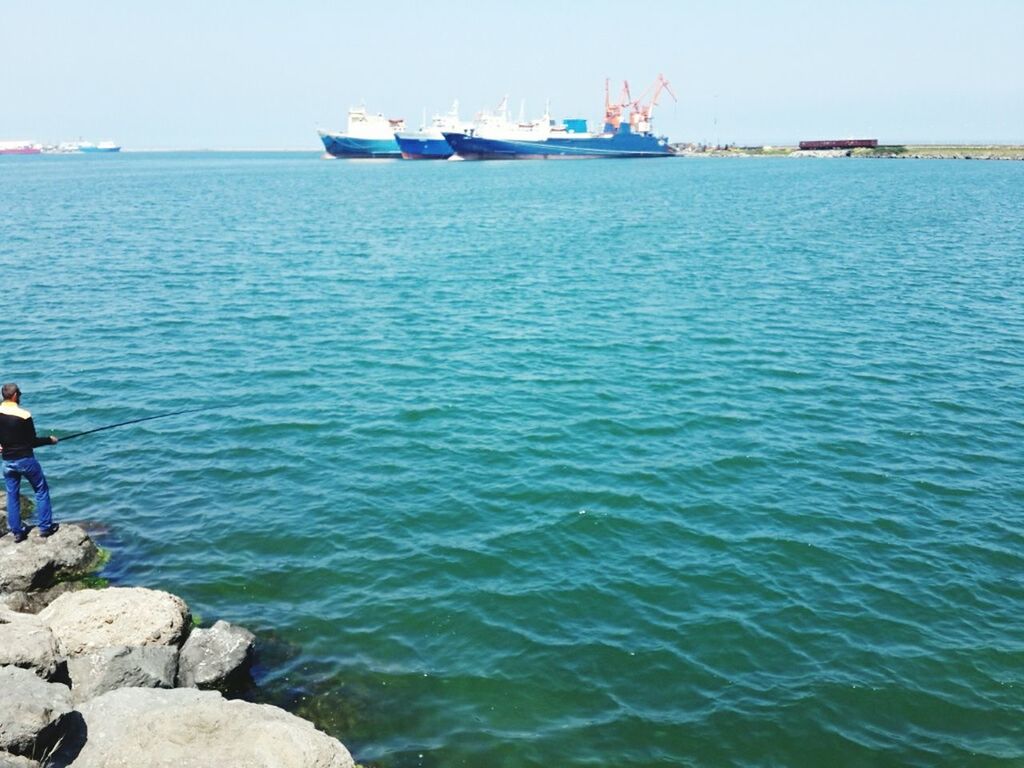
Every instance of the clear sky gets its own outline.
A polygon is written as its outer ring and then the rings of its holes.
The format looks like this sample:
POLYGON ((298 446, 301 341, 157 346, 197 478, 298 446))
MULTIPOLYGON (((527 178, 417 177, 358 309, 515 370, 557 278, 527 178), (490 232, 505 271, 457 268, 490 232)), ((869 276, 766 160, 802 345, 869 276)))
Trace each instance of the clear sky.
POLYGON ((605 79, 628 80, 639 94, 663 71, 680 101, 665 96, 655 115, 656 128, 674 141, 763 144, 792 143, 804 138, 877 137, 883 142, 1024 142, 1024 0, 854 0, 843 2, 790 0, 713 2, 598 0, 413 1, 353 2, 176 0, 162 3, 115 0, 101 2, 0 0, 0 138, 52 142, 80 138, 117 141, 128 148, 319 148, 315 127, 342 128, 348 106, 355 104, 418 124, 423 111, 444 111, 458 97, 464 119, 508 94, 515 114, 524 100, 527 116, 538 116, 549 98, 553 117, 601 117, 605 79))

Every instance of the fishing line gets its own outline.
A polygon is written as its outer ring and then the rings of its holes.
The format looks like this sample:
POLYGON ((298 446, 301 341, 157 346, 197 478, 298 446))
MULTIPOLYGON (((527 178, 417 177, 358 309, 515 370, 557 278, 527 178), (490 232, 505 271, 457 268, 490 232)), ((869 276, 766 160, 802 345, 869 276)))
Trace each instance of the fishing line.
POLYGON ((224 407, 226 406, 215 405, 203 407, 188 409, 165 413, 147 417, 139 418, 99 427, 58 438, 61 442, 86 435, 123 426, 151 420, 164 418, 176 415, 206 411, 224 407))

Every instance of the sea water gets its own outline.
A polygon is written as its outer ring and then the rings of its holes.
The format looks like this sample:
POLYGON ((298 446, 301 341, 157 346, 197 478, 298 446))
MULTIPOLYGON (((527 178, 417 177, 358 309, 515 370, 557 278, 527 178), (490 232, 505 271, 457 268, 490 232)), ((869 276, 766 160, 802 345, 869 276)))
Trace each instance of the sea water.
POLYGON ((778 159, 485 163, 326 162, 311 154, 138 154, 0 159, 0 265, 4 271, 2 379, 18 381, 40 430, 60 434, 195 406, 215 409, 111 430, 40 450, 60 521, 89 521, 112 554, 108 579, 180 593, 206 624, 223 617, 259 634, 258 698, 287 706, 347 743, 361 763, 380 766, 983 765, 1024 762, 1024 163, 778 159))

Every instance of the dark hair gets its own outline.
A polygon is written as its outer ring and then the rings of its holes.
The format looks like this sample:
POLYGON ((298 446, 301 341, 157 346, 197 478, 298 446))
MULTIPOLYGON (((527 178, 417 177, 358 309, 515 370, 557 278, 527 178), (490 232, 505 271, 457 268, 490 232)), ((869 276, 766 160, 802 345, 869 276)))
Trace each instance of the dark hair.
POLYGON ((21 395, 20 390, 17 384, 13 383, 5 383, 2 387, 2 396, 4 400, 11 400, 16 395, 21 395))

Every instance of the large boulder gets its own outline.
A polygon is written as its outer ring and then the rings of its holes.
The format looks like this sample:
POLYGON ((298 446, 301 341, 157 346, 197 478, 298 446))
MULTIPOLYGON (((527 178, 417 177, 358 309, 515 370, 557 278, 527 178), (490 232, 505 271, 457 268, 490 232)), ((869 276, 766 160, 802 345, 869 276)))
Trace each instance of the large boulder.
POLYGON ((179 652, 176 646, 118 646, 70 657, 67 662, 67 669, 70 680, 73 701, 77 704, 112 690, 129 687, 152 688, 169 688, 174 687, 179 652))
POLYGON ((43 679, 51 679, 57 671, 58 659, 58 651, 56 641, 51 630, 35 616, 13 611, 0 607, 0 666, 14 666, 30 670, 43 679))
POLYGON ((353 768, 354 762, 347 749, 337 740, 315 729, 312 724, 275 707, 225 699, 217 692, 192 689, 150 689, 126 688, 104 694, 83 704, 79 709, 83 719, 79 728, 88 735, 83 747, 83 734, 72 735, 51 762, 54 767, 93 768, 179 768, 186 766, 193 768, 353 768))
POLYGON ((210 629, 193 629, 182 648, 179 660, 178 685, 183 687, 216 688, 230 683, 248 670, 255 641, 255 637, 252 632, 224 621, 217 621, 210 629))
POLYGON ((38 614, 40 619, 50 627, 54 633, 61 653, 68 657, 116 646, 179 646, 190 626, 191 616, 188 607, 181 598, 166 592, 141 588, 87 589, 62 595, 38 614))
POLYGON ((47 588, 59 581, 86 573, 98 561, 98 550, 82 528, 73 524, 62 524, 58 532, 46 538, 41 537, 37 528, 31 531, 26 541, 16 545, 12 535, 0 536, 0 594, 47 588))
POLYGON ((33 758, 42 758, 52 750, 61 734, 61 730, 72 711, 71 694, 67 686, 43 681, 31 671, 9 666, 0 668, 0 750, 33 758))

